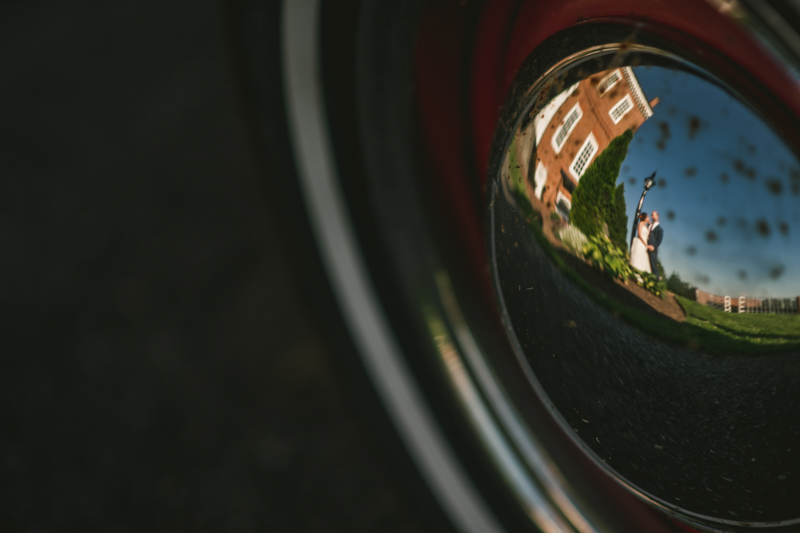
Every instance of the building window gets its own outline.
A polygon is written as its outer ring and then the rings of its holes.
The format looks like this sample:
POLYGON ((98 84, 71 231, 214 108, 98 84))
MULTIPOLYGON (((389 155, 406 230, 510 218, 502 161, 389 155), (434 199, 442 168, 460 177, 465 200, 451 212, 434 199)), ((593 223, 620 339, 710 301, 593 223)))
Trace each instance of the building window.
POLYGON ((623 116, 633 109, 633 101, 629 93, 614 105, 609 112, 609 114, 614 124, 618 124, 621 120, 623 116))
POLYGON ((565 173, 563 169, 561 169, 560 172, 563 187, 572 195, 577 187, 577 183, 570 177, 565 173))
POLYGON ((556 153, 558 154, 578 122, 582 117, 582 110, 578 102, 576 103, 566 115, 555 135, 552 137, 552 145, 556 153))
POLYGON ((583 174, 597 152, 598 148, 598 144, 593 134, 591 132, 583 144, 575 158, 570 166, 570 174, 578 181, 583 174))
POLYGON ((535 186, 535 190, 534 192, 537 199, 541 200, 543 192, 547 179, 547 168, 543 165, 541 161, 538 161, 537 164, 534 177, 535 186))
POLYGON ((565 221, 569 222, 569 214, 571 210, 571 201, 560 191, 558 191, 555 204, 556 210, 561 216, 565 221))
POLYGON ((618 69, 605 76, 598 84, 597 89, 600 95, 602 96, 618 82, 619 82, 622 77, 621 73, 619 69, 618 69))

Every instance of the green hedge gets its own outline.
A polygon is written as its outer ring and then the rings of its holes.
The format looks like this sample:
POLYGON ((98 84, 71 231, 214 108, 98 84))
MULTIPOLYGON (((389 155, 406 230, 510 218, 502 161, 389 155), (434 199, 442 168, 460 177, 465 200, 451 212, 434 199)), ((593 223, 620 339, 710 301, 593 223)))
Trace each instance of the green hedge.
POLYGON ((588 242, 583 246, 583 255, 593 264, 611 277, 624 281, 633 276, 633 270, 625 253, 616 246, 605 235, 595 235, 588 238, 588 242))
POLYGON ((624 183, 620 183, 616 188, 614 202, 607 222, 611 241, 618 247, 623 250, 628 250, 628 224, 627 209, 625 199, 625 188, 624 183))
MULTIPOLYGON (((631 130, 626 130, 623 134, 612 140, 607 147, 590 165, 586 170, 572 196, 572 205, 570 215, 570 221, 587 236, 600 235, 604 223, 610 221, 611 215, 614 210, 616 181, 619 175, 621 165, 627 154, 628 146, 632 140, 633 134, 631 130)), ((626 249, 623 238, 622 250, 626 249)))

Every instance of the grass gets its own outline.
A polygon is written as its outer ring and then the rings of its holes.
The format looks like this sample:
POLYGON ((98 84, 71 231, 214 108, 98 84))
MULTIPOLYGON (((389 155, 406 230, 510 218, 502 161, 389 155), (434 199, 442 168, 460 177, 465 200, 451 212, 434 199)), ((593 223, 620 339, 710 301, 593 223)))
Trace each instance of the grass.
POLYGON ((707 331, 715 332, 726 337, 762 346, 800 346, 800 315, 756 314, 749 314, 727 313, 698 303, 679 296, 675 297, 687 313, 686 321, 707 331))
POLYGON ((510 147, 508 152, 509 172, 512 190, 518 195, 523 194, 527 199, 526 184, 522 175, 521 166, 519 160, 517 159, 518 151, 517 140, 515 138, 510 147))
POLYGON ((602 307, 644 332, 676 345, 717 355, 734 354, 756 354, 800 349, 800 315, 754 315, 725 313, 679 296, 675 297, 688 316, 682 323, 645 314, 627 306, 601 292, 566 264, 556 249, 543 233, 540 216, 533 208, 527 196, 516 161, 516 146, 512 145, 509 156, 510 175, 515 195, 521 212, 538 243, 560 271, 602 307))

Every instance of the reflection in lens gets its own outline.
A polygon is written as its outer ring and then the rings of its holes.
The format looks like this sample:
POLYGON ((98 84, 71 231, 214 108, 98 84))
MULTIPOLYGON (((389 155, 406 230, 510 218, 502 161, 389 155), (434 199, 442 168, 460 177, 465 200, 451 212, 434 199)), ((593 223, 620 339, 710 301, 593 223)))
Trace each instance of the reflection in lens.
POLYGON ((615 58, 600 59, 560 72, 557 79, 541 80, 508 148, 491 199, 491 239, 500 299, 519 349, 539 388, 577 439, 631 487, 658 503, 696 516, 734 523, 789 523, 800 518, 796 497, 800 492, 800 423, 797 385, 800 357, 800 165, 793 152, 748 103, 709 73, 681 62, 651 61, 642 54, 626 66, 614 64, 615 58))

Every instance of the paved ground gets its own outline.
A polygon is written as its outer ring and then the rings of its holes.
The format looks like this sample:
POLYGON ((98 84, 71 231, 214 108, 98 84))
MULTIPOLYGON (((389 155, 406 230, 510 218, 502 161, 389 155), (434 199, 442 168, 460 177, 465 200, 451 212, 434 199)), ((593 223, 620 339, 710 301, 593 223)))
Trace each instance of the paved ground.
POLYGON ((298 283, 279 246, 280 221, 265 207, 261 176, 250 147, 225 30, 225 11, 216 0, 134 1, 36 1, 0 3, 0 251, 0 329, 3 341, 0 413, 0 529, 7 531, 424 531, 422 520, 399 489, 372 434, 376 429, 354 413, 349 387, 299 300, 298 283))

